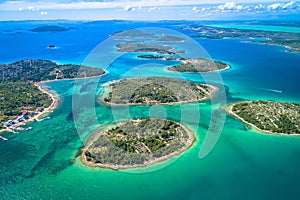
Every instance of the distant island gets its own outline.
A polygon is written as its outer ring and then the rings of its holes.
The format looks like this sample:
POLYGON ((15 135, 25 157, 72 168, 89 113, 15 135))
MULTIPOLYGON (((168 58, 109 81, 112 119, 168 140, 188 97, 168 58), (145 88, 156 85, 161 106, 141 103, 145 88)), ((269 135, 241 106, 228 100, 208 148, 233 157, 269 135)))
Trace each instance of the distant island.
POLYGON ((245 41, 250 42, 260 43, 262 44, 277 45, 285 47, 285 52, 300 52, 300 33, 277 32, 258 30, 246 30, 231 28, 222 28, 203 25, 191 25, 193 26, 184 27, 183 30, 189 30, 197 32, 197 33, 190 36, 195 37, 211 39, 236 38, 248 39, 245 41))
POLYGON ((143 119, 131 120, 117 124, 110 124, 107 129, 99 128, 90 136, 87 146, 83 148, 81 154, 83 163, 90 166, 109 168, 116 169, 121 169, 141 167, 159 162, 180 154, 190 147, 195 139, 193 132, 181 124, 171 120, 150 118, 148 119, 143 119))
POLYGON ((143 39, 159 41, 164 42, 183 42, 187 39, 184 38, 172 35, 162 35, 151 33, 145 32, 144 30, 134 29, 130 29, 132 30, 128 30, 121 32, 116 32, 111 35, 114 39, 120 40, 133 39, 138 39, 143 40, 143 39))
POLYGON ((152 39, 156 37, 155 34, 150 33, 146 33, 145 31, 137 29, 133 29, 129 30, 123 31, 113 33, 112 35, 109 35, 115 39, 128 39, 137 38, 152 39))
POLYGON ((54 95, 42 88, 38 83, 42 81, 50 81, 68 79, 85 78, 104 75, 105 71, 101 69, 85 66, 69 64, 65 65, 60 65, 54 62, 47 60, 24 60, 8 64, 0 64, 0 91, 3 91, 0 95, 0 132, 9 131, 14 132, 14 129, 18 130, 17 127, 25 124, 29 121, 37 120, 44 113, 54 108, 56 104, 54 95))
POLYGON ((174 48, 170 46, 158 44, 153 44, 138 42, 131 41, 127 41, 127 42, 119 44, 116 45, 117 51, 118 52, 152 52, 162 54, 181 54, 186 52, 182 50, 177 50, 174 48))
POLYGON ((229 106, 229 113, 242 121, 247 124, 253 127, 262 132, 267 133, 289 134, 298 135, 300 134, 300 104, 279 102, 271 101, 247 101, 235 103, 229 106))
POLYGON ((56 46, 54 45, 50 45, 46 48, 51 49, 56 49, 56 46))
POLYGON ((147 77, 143 78, 134 78, 124 79, 117 81, 105 84, 108 91, 105 97, 101 96, 99 98, 100 102, 107 104, 114 105, 130 105, 153 104, 169 104, 180 103, 195 102, 208 99, 217 91, 216 87, 210 85, 191 82, 183 80, 171 78, 157 77, 147 77))
POLYGON ((171 35, 164 35, 164 36, 157 38, 156 41, 169 42, 183 42, 187 39, 184 38, 171 35))
POLYGON ((184 58, 167 56, 153 55, 139 55, 138 58, 148 59, 169 60, 174 60, 182 62, 182 64, 170 67, 167 68, 168 71, 178 72, 189 73, 202 73, 220 71, 229 69, 230 67, 229 65, 223 62, 219 61, 214 61, 206 59, 200 58, 184 58))
POLYGON ((74 28, 65 28, 60 26, 56 26, 52 25, 54 26, 43 26, 32 29, 29 31, 36 32, 65 32, 70 30, 74 28))

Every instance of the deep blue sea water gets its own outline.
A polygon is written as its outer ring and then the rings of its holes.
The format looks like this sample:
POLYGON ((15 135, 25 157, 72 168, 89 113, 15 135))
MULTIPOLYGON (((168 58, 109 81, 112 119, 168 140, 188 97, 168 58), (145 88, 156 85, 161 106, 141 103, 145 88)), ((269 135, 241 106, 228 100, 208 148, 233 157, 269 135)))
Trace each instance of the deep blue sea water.
POLYGON ((0 199, 208 199, 297 199, 300 176, 299 167, 300 137, 264 135, 247 127, 239 121, 227 115, 221 136, 210 154, 203 159, 199 159, 199 152, 207 132, 211 118, 211 112, 219 109, 220 104, 213 104, 209 101, 190 104, 158 107, 142 106, 126 108, 111 108, 88 100, 93 99, 97 84, 125 77, 140 76, 162 76, 182 78, 198 82, 206 81, 212 84, 223 84, 227 88, 226 99, 228 103, 241 100, 262 99, 295 102, 300 102, 300 88, 298 75, 300 71, 300 54, 283 52, 283 47, 246 43, 235 39, 209 40, 196 38, 178 46, 188 51, 187 55, 209 57, 229 63, 232 69, 221 72, 221 78, 216 74, 197 75, 189 74, 183 76, 165 71, 166 66, 175 64, 175 61, 148 61, 135 58, 136 54, 126 54, 120 55, 116 53, 112 42, 103 45, 111 33, 128 29, 148 27, 167 28, 187 34, 191 34, 181 30, 178 25, 197 22, 141 22, 119 21, 87 22, 53 21, 27 21, 23 22, 0 22, 0 63, 7 63, 23 59, 49 59, 61 63, 82 63, 105 68, 110 74, 99 79, 52 82, 45 85, 60 95, 59 107, 49 115, 52 119, 30 124, 34 129, 16 135, 4 134, 9 140, 0 142, 0 199), (85 167, 76 155, 84 140, 97 126, 131 117, 149 117, 154 109, 159 109, 169 118, 183 122, 195 132, 197 140, 190 150, 177 158, 140 170, 118 171, 85 167), (76 28, 67 32, 53 33, 35 33, 28 30, 45 25, 57 25, 76 28), (78 92, 83 85, 88 85, 89 90, 85 92, 78 92), (46 49, 51 44, 57 45, 57 49, 46 49), (196 42, 204 48, 196 47, 196 42), (73 87, 75 81, 77 86, 73 87))

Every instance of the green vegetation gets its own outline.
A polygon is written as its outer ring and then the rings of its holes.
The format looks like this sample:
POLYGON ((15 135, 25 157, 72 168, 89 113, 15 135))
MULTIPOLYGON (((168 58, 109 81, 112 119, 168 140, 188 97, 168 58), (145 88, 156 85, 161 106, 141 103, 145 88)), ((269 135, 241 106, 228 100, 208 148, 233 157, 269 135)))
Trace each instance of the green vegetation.
POLYGON ((212 39, 233 38, 245 38, 249 42, 253 42, 272 45, 277 45, 284 46, 289 48, 284 51, 289 52, 300 52, 300 33, 276 32, 257 30, 245 30, 229 28, 219 28, 201 25, 192 26, 183 28, 186 30, 190 30, 198 32, 191 37, 196 37, 212 39), (262 38, 266 40, 257 40, 253 38, 262 38))
POLYGON ((58 65, 57 63, 47 60, 24 60, 16 62, 9 64, 0 64, 0 82, 9 82, 28 81, 32 81, 37 82, 45 80, 50 80, 66 78, 83 78, 93 76, 99 76, 105 74, 104 70, 97 68, 90 67, 77 65, 70 65, 72 64, 64 65, 58 65))
POLYGON ((98 76, 103 74, 106 72, 101 69, 77 65, 59 65, 51 61, 45 60, 24 60, 8 64, 0 64, 0 121, 4 121, 8 119, 12 119, 16 115, 21 114, 21 110, 30 110, 35 111, 39 107, 43 106, 48 107, 51 103, 49 96, 41 92, 34 84, 34 82, 38 82, 46 80, 52 80, 66 78, 82 78, 92 76, 98 76))
POLYGON ((130 41, 129 43, 127 40, 127 42, 119 44, 116 45, 116 48, 118 48, 117 52, 153 52, 161 54, 176 54, 185 53, 185 51, 181 50, 177 50, 170 46, 163 45, 157 44, 153 44, 130 41))
POLYGON ((142 30, 136 29, 130 29, 132 30, 128 30, 121 32, 117 32, 111 35, 114 39, 151 39, 155 39, 155 41, 170 42, 184 42, 185 40, 185 38, 175 36, 171 35, 163 35, 163 36, 152 33, 149 33, 142 30))
POLYGON ((6 121, 14 118, 14 116, 22 114, 21 110, 31 110, 35 111, 37 107, 42 107, 42 106, 46 107, 50 106, 52 101, 50 97, 46 94, 42 93, 38 88, 31 83, 25 82, 9 82, 5 83, 0 83, 0 121, 6 121))
POLYGON ((164 35, 164 36, 157 38, 156 41, 160 41, 171 42, 184 42, 185 40, 185 38, 178 37, 170 35, 164 35))
POLYGON ((138 58, 149 59, 170 60, 175 60, 180 61, 183 63, 175 66, 169 67, 168 66, 167 70, 172 71, 187 73, 203 73, 207 72, 218 71, 226 69, 229 67, 227 64, 220 61, 214 61, 201 58, 184 58, 167 56, 153 55, 139 55, 138 58))
POLYGON ((188 130, 177 122, 164 119, 144 119, 140 120, 132 120, 124 122, 118 125, 114 125, 114 128, 104 131, 100 128, 91 135, 97 135, 97 139, 93 141, 89 147, 85 149, 83 154, 88 162, 110 166, 114 166, 118 165, 125 166, 143 165, 160 158, 164 156, 167 156, 175 152, 180 153, 188 148, 192 143, 194 139, 193 135, 187 132, 188 130))
POLYGON ((187 73, 203 73, 207 72, 218 71, 226 69, 228 66, 228 65, 222 62, 218 61, 214 61, 198 58, 192 58, 188 59, 185 59, 183 64, 178 65, 167 68, 170 71, 182 72, 187 73))
POLYGON ((38 27, 31 30, 29 31, 38 32, 63 32, 71 30, 69 29, 71 28, 66 28, 59 26, 40 26, 42 27, 38 27))
POLYGON ((140 38, 155 38, 155 34, 147 33, 141 30, 137 29, 131 29, 133 30, 128 30, 121 32, 117 32, 113 34, 112 35, 113 38, 118 39, 123 39, 140 38))
POLYGON ((108 84, 111 90, 102 100, 107 103, 118 104, 146 104, 169 103, 177 103, 184 102, 199 101, 211 95, 212 95, 214 88, 209 85, 200 84, 177 79, 170 78, 156 77, 148 77, 144 78, 139 78, 125 79, 115 82, 108 84))
POLYGON ((234 104, 232 108, 232 112, 249 123, 264 131, 268 131, 276 133, 295 134, 300 134, 300 104, 288 103, 277 102, 269 101, 252 101, 250 102, 242 102, 234 104))

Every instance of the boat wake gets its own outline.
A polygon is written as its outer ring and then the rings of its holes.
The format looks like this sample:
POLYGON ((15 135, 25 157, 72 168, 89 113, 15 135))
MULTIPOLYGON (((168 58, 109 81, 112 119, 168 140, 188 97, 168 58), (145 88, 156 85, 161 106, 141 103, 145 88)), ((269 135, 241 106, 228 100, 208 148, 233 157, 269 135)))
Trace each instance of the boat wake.
POLYGON ((272 92, 281 93, 284 91, 272 89, 264 88, 258 88, 261 90, 269 91, 272 92))

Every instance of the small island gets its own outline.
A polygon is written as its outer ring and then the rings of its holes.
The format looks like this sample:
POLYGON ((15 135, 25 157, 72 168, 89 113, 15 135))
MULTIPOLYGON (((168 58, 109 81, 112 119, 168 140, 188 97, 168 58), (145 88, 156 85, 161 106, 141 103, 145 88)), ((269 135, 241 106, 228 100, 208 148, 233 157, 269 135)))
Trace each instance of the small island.
POLYGON ((229 69, 230 67, 229 65, 223 62, 219 61, 214 61, 206 59, 200 58, 185 58, 168 56, 154 55, 139 55, 138 58, 147 59, 168 60, 173 60, 182 62, 182 64, 170 67, 167 68, 168 71, 176 72, 189 73, 203 73, 221 71, 229 69))
POLYGON ((82 148, 81 156, 83 163, 89 166, 100 167, 115 169, 121 169, 142 167, 159 162, 180 154, 188 149, 193 143, 195 139, 193 132, 183 125, 171 120, 150 118, 148 119, 141 119, 125 121, 118 124, 110 124, 107 129, 99 128, 92 134, 88 140, 86 147, 82 148))
POLYGON ((105 90, 110 91, 105 93, 107 95, 99 97, 99 101, 105 104, 112 105, 126 105, 159 104, 173 104, 180 103, 195 102, 210 99, 217 90, 216 87, 210 85, 191 82, 183 80, 171 78, 157 77, 146 77, 144 78, 130 78, 108 83, 104 85, 105 90))
POLYGON ((56 46, 54 45, 50 45, 46 48, 51 49, 56 49, 56 46))
POLYGON ((32 29, 29 31, 36 32, 65 32, 70 30, 70 28, 65 28, 60 26, 50 25, 52 26, 48 25, 50 26, 43 26, 32 29))
POLYGON ((160 54, 182 54, 186 52, 182 50, 177 50, 171 46, 158 44, 153 44, 138 42, 131 41, 127 41, 127 42, 119 44, 116 45, 117 51, 118 52, 137 52, 135 53, 144 52, 152 52, 160 54))
POLYGON ((229 106, 229 113, 235 117, 239 119, 245 123, 264 133, 275 133, 279 134, 300 135, 300 104, 279 102, 271 101, 247 101, 235 103, 229 106))
POLYGON ((24 130, 18 126, 24 125, 30 121, 39 121, 39 118, 45 113, 55 108, 56 102, 54 95, 49 92, 39 85, 40 82, 68 79, 72 79, 94 77, 105 75, 105 71, 101 69, 87 66, 75 65, 72 64, 60 65, 54 62, 47 60, 23 60, 9 64, 0 64, 0 132, 8 131, 16 133, 14 130, 24 130))

